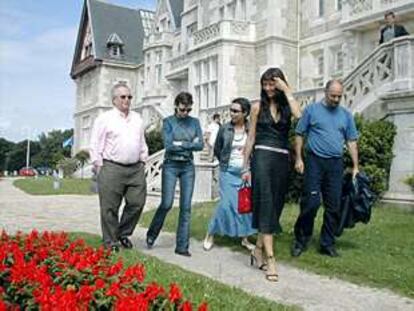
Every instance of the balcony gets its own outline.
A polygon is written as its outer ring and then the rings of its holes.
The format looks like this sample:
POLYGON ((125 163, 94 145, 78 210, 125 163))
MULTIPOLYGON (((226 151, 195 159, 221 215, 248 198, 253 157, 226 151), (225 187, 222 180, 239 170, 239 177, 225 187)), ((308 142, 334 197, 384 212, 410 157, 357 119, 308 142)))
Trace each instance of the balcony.
POLYGON ((348 0, 343 3, 342 15, 341 24, 345 24, 354 22, 362 20, 365 18, 370 18, 372 15, 376 20, 380 15, 381 17, 385 11, 391 10, 395 11, 399 15, 408 11, 414 11, 414 2, 411 0, 348 0))
POLYGON ((173 46, 174 34, 170 32, 160 32, 158 33, 152 33, 144 38, 144 45, 143 50, 145 50, 153 47, 162 46, 173 46))
POLYGON ((185 71, 187 71, 189 62, 190 62, 190 58, 187 54, 182 54, 167 61, 167 70, 166 77, 167 79, 171 79, 175 77, 179 77, 183 75, 186 76, 185 71))
POLYGON ((198 31, 194 33, 190 41, 189 46, 189 51, 201 48, 208 45, 216 42, 220 40, 229 40, 249 42, 253 42, 255 39, 255 25, 247 21, 225 20, 213 24, 198 31))

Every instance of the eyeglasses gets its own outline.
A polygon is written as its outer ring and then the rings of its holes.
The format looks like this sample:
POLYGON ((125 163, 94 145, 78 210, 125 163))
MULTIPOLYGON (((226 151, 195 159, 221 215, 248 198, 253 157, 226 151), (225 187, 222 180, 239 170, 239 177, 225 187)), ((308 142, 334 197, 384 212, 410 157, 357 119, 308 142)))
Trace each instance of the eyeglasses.
POLYGON ((131 95, 119 95, 119 99, 120 98, 124 100, 126 99, 130 100, 134 97, 131 95))
POLYGON ((178 108, 179 111, 183 113, 186 112, 188 113, 192 111, 192 108, 178 108))
POLYGON ((243 111, 239 110, 230 108, 230 112, 233 113, 240 113, 243 111))

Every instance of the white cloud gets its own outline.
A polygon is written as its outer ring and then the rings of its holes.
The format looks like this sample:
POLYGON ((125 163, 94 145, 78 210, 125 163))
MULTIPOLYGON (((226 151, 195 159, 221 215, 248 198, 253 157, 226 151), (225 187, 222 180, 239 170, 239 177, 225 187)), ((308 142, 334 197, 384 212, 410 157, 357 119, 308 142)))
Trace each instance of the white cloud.
POLYGON ((21 140, 25 138, 25 132, 24 127, 29 127, 38 132, 47 131, 56 128, 68 128, 73 127, 72 119, 75 97, 74 83, 70 79, 69 74, 76 37, 76 27, 50 29, 28 40, 0 40, 0 109, 3 123, 9 126, 3 126, 0 135, 12 140, 21 140))

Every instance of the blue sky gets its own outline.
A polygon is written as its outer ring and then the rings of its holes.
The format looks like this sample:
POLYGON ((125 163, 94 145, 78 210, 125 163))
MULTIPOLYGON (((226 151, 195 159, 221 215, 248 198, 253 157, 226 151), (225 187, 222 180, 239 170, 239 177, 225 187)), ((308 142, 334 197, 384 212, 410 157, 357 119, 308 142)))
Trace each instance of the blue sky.
MULTIPOLYGON (((0 137, 16 142, 27 138, 29 132, 32 139, 36 139, 39 134, 54 129, 65 129, 73 127, 73 116, 75 101, 75 83, 71 79, 69 75, 80 18, 83 4, 83 0, 0 0, 0 18, 1 22, 0 33, 0 137)), ((154 9, 156 0, 106 0, 106 2, 134 8, 154 9)))

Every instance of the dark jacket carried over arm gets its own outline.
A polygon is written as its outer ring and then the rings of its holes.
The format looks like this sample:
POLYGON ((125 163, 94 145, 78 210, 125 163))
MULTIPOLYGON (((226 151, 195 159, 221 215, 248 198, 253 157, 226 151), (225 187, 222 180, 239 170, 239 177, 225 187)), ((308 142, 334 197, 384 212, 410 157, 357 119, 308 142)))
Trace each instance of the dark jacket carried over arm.
POLYGON ((371 190, 369 185, 371 180, 363 173, 358 173, 354 181, 351 174, 347 174, 344 178, 341 202, 341 211, 339 223, 336 233, 336 236, 340 236, 345 228, 353 228, 357 222, 368 223, 371 217, 371 212, 372 206, 375 200, 375 195, 371 190))

